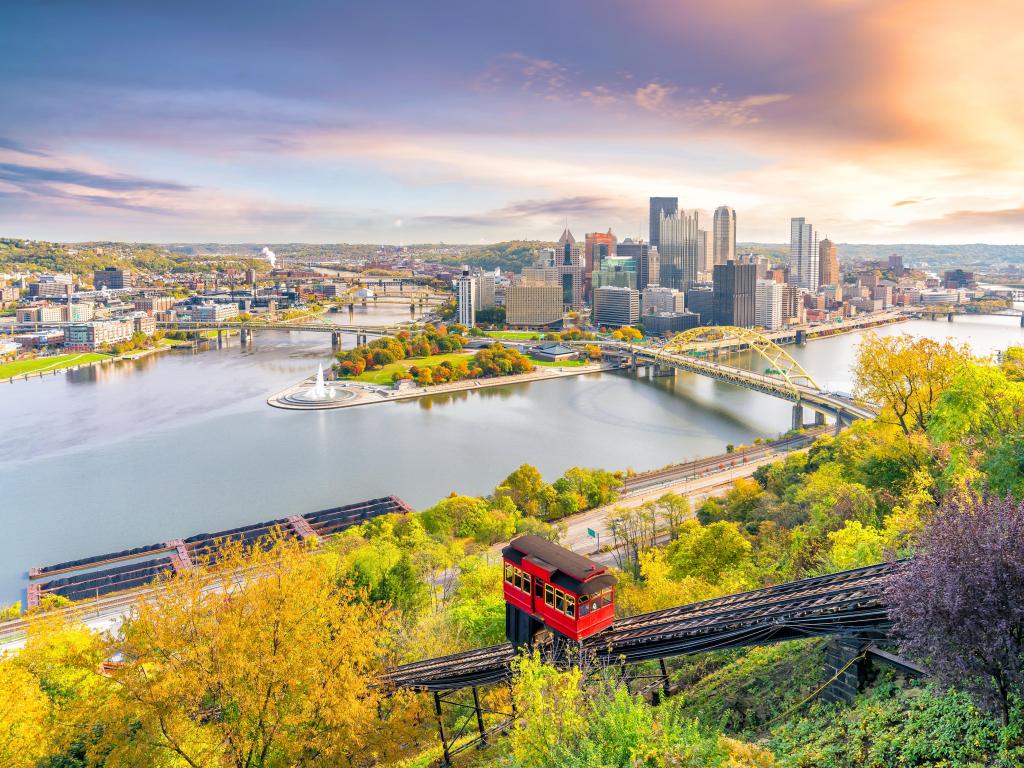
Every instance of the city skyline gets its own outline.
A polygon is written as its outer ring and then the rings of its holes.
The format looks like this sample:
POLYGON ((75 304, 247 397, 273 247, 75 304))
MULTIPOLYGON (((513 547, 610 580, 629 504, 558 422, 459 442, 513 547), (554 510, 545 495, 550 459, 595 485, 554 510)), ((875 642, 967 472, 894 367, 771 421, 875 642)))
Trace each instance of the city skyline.
POLYGON ((524 3, 482 12, 472 4, 337 7, 325 2, 153 7, 111 1, 82 7, 13 5, 0 11, 8 42, 0 55, 0 235, 41 239, 218 242, 482 242, 543 237, 566 220, 576 229, 644 236, 649 196, 679 193, 681 206, 707 213, 723 203, 740 213, 739 241, 786 242, 788 219, 802 214, 840 242, 1020 243, 1024 217, 1022 83, 1002 71, 1022 53, 1019 4, 999 0, 971 9, 954 2, 886 4, 872 0, 800 0, 785 5, 736 0, 725 4, 642 2, 628 8, 609 2, 524 3), (615 42, 592 57, 594 37, 615 42))

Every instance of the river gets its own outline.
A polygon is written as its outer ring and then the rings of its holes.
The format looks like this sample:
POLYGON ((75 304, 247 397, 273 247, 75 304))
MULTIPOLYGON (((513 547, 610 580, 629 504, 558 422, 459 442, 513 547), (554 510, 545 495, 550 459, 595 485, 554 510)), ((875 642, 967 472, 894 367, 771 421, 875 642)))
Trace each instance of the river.
MULTIPOLYGON (((357 408, 309 412, 277 410, 266 405, 265 397, 309 375, 331 356, 329 336, 306 333, 259 332, 251 351, 241 352, 235 339, 222 350, 167 352, 140 359, 0 387, 0 517, 5 533, 0 539, 0 602, 24 597, 27 568, 394 493, 420 509, 451 492, 484 494, 522 462, 535 464, 550 481, 574 465, 643 470, 724 450, 724 446, 784 432, 790 424, 789 403, 692 375, 634 380, 624 374, 593 374, 357 408)), ((980 354, 1024 342, 1018 319, 1010 317, 957 318, 955 323, 915 321, 878 330, 885 334, 904 332, 967 341, 980 354)), ((852 390, 849 371, 859 333, 788 348, 797 360, 827 389, 852 390)), ((409 318, 403 309, 369 308, 357 320, 385 324, 409 318)))

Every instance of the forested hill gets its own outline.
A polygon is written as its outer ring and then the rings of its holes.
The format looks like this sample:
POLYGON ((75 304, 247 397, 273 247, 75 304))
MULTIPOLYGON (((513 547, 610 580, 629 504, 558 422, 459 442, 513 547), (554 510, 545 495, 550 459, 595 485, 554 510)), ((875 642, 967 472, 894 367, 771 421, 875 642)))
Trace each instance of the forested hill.
POLYGON ((423 255, 424 260, 436 263, 457 264, 466 264, 487 269, 500 268, 507 271, 520 272, 523 267, 531 266, 535 260, 534 250, 553 247, 556 243, 545 241, 508 241, 483 246, 471 247, 460 255, 440 253, 423 255))

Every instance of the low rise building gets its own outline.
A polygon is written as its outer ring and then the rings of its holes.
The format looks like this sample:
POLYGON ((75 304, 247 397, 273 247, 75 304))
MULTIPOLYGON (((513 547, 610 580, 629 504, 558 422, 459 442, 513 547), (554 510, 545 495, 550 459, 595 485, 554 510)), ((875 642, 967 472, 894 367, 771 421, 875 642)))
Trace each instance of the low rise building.
POLYGON ((73 292, 73 275, 61 273, 51 275, 45 275, 39 278, 38 282, 28 284, 29 296, 36 298, 61 298, 70 296, 73 292))
POLYGON ((594 289, 594 322, 599 326, 622 327, 636 324, 640 318, 640 294, 636 289, 609 286, 594 289))
POLYGON ((697 327, 700 323, 700 316, 692 312, 684 311, 682 312, 658 312, 642 315, 641 322, 647 335, 669 336, 697 327))
POLYGON ((16 309, 16 321, 19 323, 58 323, 64 321, 64 307, 57 305, 42 304, 16 309))
POLYGON ((564 315, 562 288, 558 284, 554 285, 521 284, 506 287, 506 323, 515 326, 546 326, 561 322, 564 315))
POLYGON ((130 319, 109 319, 69 325, 65 330, 65 347, 74 349, 95 350, 104 346, 115 344, 130 339, 135 331, 134 322, 130 319))
POLYGON ((39 348, 50 347, 63 344, 65 337, 64 331, 52 329, 42 331, 24 334, 19 334, 14 336, 14 341, 24 347, 37 349, 39 348))
POLYGON ((685 302, 685 294, 681 291, 659 286, 649 286, 640 292, 641 314, 646 315, 656 312, 665 312, 674 313, 683 312, 686 307, 685 302))
POLYGON ((100 290, 104 288, 111 289, 129 289, 133 287, 133 277, 131 273, 126 270, 113 267, 107 267, 102 270, 98 270, 94 271, 93 285, 95 290, 100 290))
POLYGON ((177 300, 171 296, 145 296, 134 299, 133 306, 136 311, 141 311, 151 315, 160 312, 166 311, 173 308, 177 300))
POLYGON ((536 346, 531 350, 531 354, 539 360, 548 361, 561 361, 575 359, 577 355, 576 351, 569 347, 557 342, 546 342, 536 346))
POLYGON ((191 306, 186 311, 192 322, 220 322, 228 320, 237 316, 239 312, 237 304, 205 303, 191 306))
POLYGON ((154 317, 144 312, 136 312, 131 316, 135 333, 141 332, 147 336, 152 336, 156 330, 156 321, 154 317))

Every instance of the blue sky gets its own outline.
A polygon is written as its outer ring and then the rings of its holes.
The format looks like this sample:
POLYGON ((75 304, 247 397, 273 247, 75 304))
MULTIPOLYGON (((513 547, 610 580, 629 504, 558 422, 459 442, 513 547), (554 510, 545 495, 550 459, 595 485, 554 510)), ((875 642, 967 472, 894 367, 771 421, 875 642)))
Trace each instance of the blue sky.
POLYGON ((836 240, 862 242, 1022 242, 1024 166, 1018 149, 1024 136, 1024 84, 1005 73, 1022 54, 1020 4, 997 0, 970 9, 952 0, 885 3, 874 0, 722 0, 716 3, 662 0, 487 3, 451 2, 51 2, 0 7, 0 235, 62 240, 117 239, 149 241, 472 242, 555 237, 566 222, 578 232, 613 229, 621 235, 642 235, 647 195, 677 195, 686 208, 736 207, 741 240, 785 241, 789 216, 805 215, 836 240))

